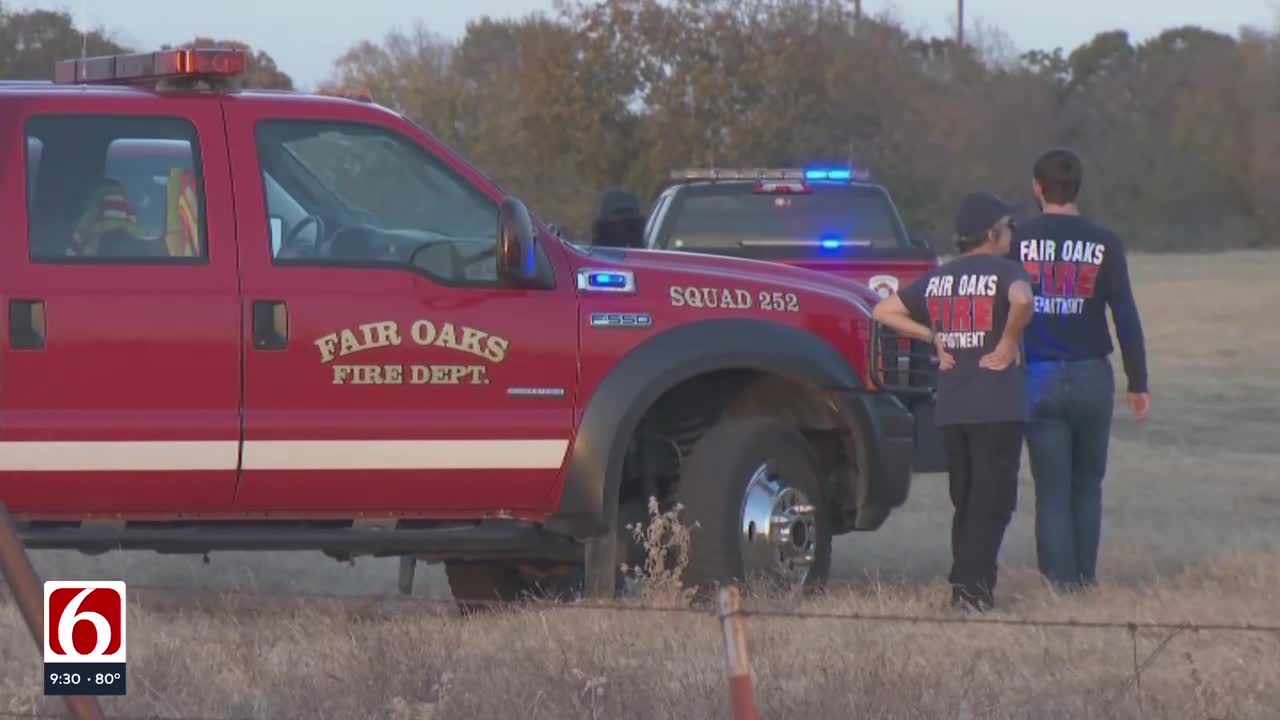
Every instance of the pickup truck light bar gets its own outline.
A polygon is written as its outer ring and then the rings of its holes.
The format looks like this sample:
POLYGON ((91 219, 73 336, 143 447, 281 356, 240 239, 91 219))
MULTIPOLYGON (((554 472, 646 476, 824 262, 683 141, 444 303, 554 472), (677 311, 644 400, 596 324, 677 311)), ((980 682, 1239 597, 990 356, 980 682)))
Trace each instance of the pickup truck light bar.
POLYGON ((868 180, 871 176, 866 170, 843 167, 836 168, 762 168, 740 169, 692 168, 673 170, 670 175, 671 180, 749 180, 766 181, 789 180, 812 181, 835 181, 868 180))
POLYGON ((241 49, 175 49, 146 53, 113 55, 63 60, 55 64, 54 82, 58 84, 92 83, 113 84, 128 84, 177 78, 208 77, 228 78, 244 74, 247 67, 247 54, 241 49))
POLYGON ((804 171, 800 169, 721 169, 707 168, 705 169, 683 169, 672 171, 671 180, 715 180, 719 179, 732 180, 804 180, 804 171))
POLYGON ((355 100, 360 102, 371 103, 375 102, 371 92, 367 89, 361 88, 321 88, 314 93, 318 95, 355 100))
POLYGON ((836 249, 844 247, 870 247, 872 242, 864 240, 847 240, 831 237, 824 237, 818 240, 792 239, 741 239, 738 243, 740 247, 806 247, 819 246, 824 249, 836 249))

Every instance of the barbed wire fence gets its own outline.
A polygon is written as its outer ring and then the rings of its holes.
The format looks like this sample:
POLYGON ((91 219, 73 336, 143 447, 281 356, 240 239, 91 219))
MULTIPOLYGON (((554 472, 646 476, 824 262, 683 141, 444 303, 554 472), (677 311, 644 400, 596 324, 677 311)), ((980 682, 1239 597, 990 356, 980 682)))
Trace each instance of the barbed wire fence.
MULTIPOLYGON (((953 626, 995 626, 1019 628, 1085 630, 1126 633, 1131 646, 1132 666, 1127 681, 1113 690, 1109 705, 1121 702, 1131 691, 1140 717, 1144 717, 1142 676, 1178 636, 1187 633, 1239 633, 1268 634, 1280 638, 1280 624, 1085 620, 1008 617, 985 614, 923 615, 888 613, 801 611, 748 606, 739 587, 720 588, 715 606, 616 601, 610 602, 587 599, 562 601, 533 598, 518 602, 467 600, 478 612, 533 609, 543 612, 602 612, 624 614, 697 616, 719 623, 724 645, 725 681, 733 720, 754 720, 758 717, 746 620, 757 619, 953 626), (1162 633, 1161 639, 1144 655, 1139 644, 1140 633, 1162 633)), ((233 589, 189 589, 131 584, 130 592, 147 597, 147 607, 161 609, 168 603, 182 609, 195 609, 222 601, 224 610, 259 611, 294 609, 323 602, 334 603, 358 614, 373 609, 429 609, 452 614, 458 610, 455 600, 448 598, 233 589), (225 606, 232 602, 243 603, 238 609, 225 606)), ((38 579, 4 506, 0 501, 0 568, 40 652, 43 646, 42 608, 38 579)), ((101 720, 110 717, 127 720, 230 720, 234 718, 196 715, 104 715, 95 696, 64 696, 68 716, 44 712, 0 710, 0 718, 101 720)), ((1049 688, 1017 703, 1028 706, 1060 688, 1049 688)), ((984 714, 989 715, 1009 707, 992 707, 984 714)))
MULTIPOLYGON (((696 616, 719 622, 723 636, 726 686, 734 720, 753 720, 758 717, 750 661, 748 619, 887 623, 891 624, 993 626, 1046 629, 1050 628, 1126 632, 1132 649, 1132 669, 1126 682, 1112 691, 1111 704, 1121 702, 1132 690, 1142 718, 1142 675, 1157 660, 1175 638, 1185 633, 1263 633, 1280 637, 1280 625, 1245 623, 1185 623, 1022 618, 985 615, 922 615, 882 613, 792 611, 749 607, 737 586, 721 589, 716 607, 688 606, 669 606, 587 600, 559 602, 533 599, 521 602, 485 601, 468 600, 468 604, 488 612, 535 609, 542 612, 603 612, 625 614, 696 616), (1163 635, 1153 648, 1143 653, 1138 637, 1145 632, 1158 632, 1163 635)), ((178 589, 149 585, 133 585, 130 590, 148 598, 146 606, 160 608, 169 603, 186 609, 215 606, 220 603, 241 603, 238 609, 248 611, 286 610, 329 601, 358 613, 372 609, 432 609, 450 615, 458 608, 452 599, 395 596, 365 596, 330 593, 261 591, 237 589, 221 590, 178 589)), ((197 715, 111 715, 122 720, 231 720, 197 715)), ((26 718, 34 720, 66 716, 0 710, 0 718, 26 718)), ((1018 705, 1025 705, 1044 700, 1050 689, 1023 699, 1018 705)), ((107 717, 100 714, 76 715, 70 717, 107 717)), ((987 715, 1008 707, 988 708, 987 715)))

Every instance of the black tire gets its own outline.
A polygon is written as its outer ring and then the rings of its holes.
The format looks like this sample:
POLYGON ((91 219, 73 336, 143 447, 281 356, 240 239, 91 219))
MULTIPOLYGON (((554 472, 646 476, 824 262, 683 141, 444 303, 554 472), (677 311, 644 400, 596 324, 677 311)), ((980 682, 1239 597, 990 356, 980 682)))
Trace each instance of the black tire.
POLYGON ((513 603, 521 600, 530 587, 512 565, 497 562, 445 561, 444 566, 451 593, 459 610, 464 614, 471 614, 495 607, 497 603, 513 603))
POLYGON ((697 523, 690 531, 689 561, 684 576, 685 587, 697 586, 698 595, 703 598, 718 586, 732 583, 753 582, 759 578, 749 577, 743 556, 743 502, 749 484, 759 467, 767 466, 770 473, 777 473, 779 485, 801 491, 813 507, 813 561, 803 585, 807 591, 824 585, 830 571, 832 537, 830 511, 814 452, 804 436, 788 423, 772 417, 726 417, 701 436, 682 463, 680 480, 673 499, 684 506, 680 519, 686 526, 697 523))
POLYGON ((583 587, 583 575, 581 566, 561 567, 552 577, 531 578, 511 564, 493 561, 446 561, 444 565, 451 592, 460 611, 466 615, 508 604, 529 601, 560 601, 572 599, 581 595, 583 587))

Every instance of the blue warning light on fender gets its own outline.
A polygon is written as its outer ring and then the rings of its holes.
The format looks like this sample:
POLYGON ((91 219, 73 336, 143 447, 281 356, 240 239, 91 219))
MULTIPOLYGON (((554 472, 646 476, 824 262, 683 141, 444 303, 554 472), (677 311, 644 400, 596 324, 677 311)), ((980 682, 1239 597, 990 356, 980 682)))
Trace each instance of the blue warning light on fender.
POLYGON ((620 273, 606 272, 592 273, 588 277, 588 281, 591 287, 610 288, 618 288, 625 287, 628 283, 628 277, 620 273))
POLYGON ((577 289, 581 291, 596 292, 629 293, 635 292, 635 279, 633 271, 625 270, 584 269, 577 272, 577 289))

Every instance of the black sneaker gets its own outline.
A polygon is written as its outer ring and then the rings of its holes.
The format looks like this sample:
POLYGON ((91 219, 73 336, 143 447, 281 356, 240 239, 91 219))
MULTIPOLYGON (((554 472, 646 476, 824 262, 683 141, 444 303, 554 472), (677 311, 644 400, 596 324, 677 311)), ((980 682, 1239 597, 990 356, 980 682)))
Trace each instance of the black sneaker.
POLYGON ((952 595, 951 606, 958 610, 982 613, 993 608, 994 604, 993 598, 988 595, 975 595, 961 591, 959 588, 953 588, 952 595))

